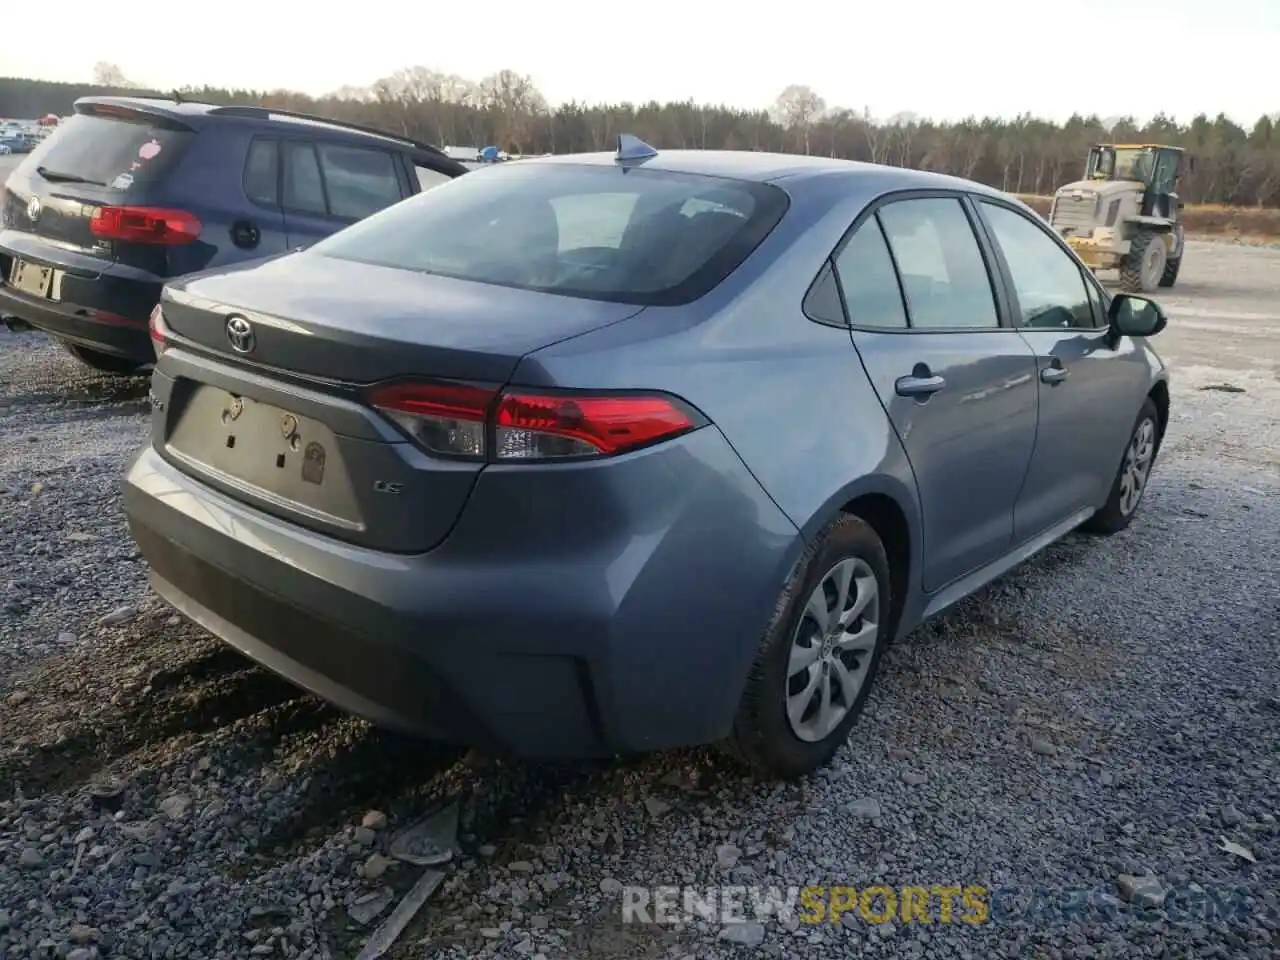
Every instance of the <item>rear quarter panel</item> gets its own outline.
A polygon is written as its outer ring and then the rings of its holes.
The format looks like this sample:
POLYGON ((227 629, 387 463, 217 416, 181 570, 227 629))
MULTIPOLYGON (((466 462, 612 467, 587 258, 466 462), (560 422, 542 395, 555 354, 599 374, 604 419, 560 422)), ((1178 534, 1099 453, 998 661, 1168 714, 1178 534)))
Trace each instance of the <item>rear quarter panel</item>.
POLYGON ((245 165, 250 141, 255 136, 273 137, 272 131, 260 130, 248 124, 214 122, 207 124, 173 173, 147 199, 146 203, 188 210, 200 219, 202 228, 199 240, 189 246, 170 248, 167 276, 176 277, 199 271, 258 259, 286 251, 281 210, 258 206, 247 198, 244 186, 245 165), (238 248, 231 240, 232 227, 238 221, 249 221, 258 227, 261 241, 252 249, 238 248))
POLYGON ((559 385, 606 389, 645 388, 670 391, 697 406, 721 431, 765 490, 808 541, 851 500, 868 492, 891 496, 901 508, 911 532, 911 557, 918 556, 919 516, 915 482, 901 444, 867 378, 847 330, 815 323, 804 316, 800 305, 809 286, 853 218, 879 190, 856 186, 857 181, 833 175, 813 178, 792 194, 792 205, 782 222, 730 278, 701 300, 685 307, 649 308, 627 321, 536 351, 519 364, 511 381, 523 385, 559 385))

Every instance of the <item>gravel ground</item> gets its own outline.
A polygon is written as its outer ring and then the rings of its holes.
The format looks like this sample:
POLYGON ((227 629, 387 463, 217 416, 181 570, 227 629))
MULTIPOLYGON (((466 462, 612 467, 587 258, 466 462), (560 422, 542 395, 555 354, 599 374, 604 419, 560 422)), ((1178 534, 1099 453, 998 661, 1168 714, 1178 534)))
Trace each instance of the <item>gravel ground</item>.
POLYGON ((450 798, 461 805, 460 851, 441 887, 387 955, 394 957, 726 957, 751 953, 825 959, 835 953, 912 957, 1275 957, 1280 946, 1280 671, 1276 666, 1280 542, 1280 248, 1194 243, 1158 347, 1174 368, 1174 421, 1139 520, 1110 541, 1074 535, 892 649, 869 709, 837 763, 817 777, 790 786, 759 785, 704 750, 609 763, 541 766, 476 758, 382 734, 315 701, 240 658, 154 601, 119 513, 118 482, 129 453, 146 440, 144 383, 85 376, 69 356, 38 334, 0 336, 0 957, 355 957, 379 920, 360 924, 369 893, 404 894, 422 870, 383 858, 394 831, 450 798), (990 923, 870 923, 852 913, 838 924, 772 920, 723 928, 718 920, 655 927, 620 922, 620 885, 987 886, 990 923), (1205 890, 1240 912, 1206 916, 1205 890), (1136 909, 1162 900, 1181 920, 1136 909), (1088 906, 1073 913, 1058 905, 1086 891, 1088 906), (1258 862, 1221 849, 1224 839, 1243 846, 1258 862))

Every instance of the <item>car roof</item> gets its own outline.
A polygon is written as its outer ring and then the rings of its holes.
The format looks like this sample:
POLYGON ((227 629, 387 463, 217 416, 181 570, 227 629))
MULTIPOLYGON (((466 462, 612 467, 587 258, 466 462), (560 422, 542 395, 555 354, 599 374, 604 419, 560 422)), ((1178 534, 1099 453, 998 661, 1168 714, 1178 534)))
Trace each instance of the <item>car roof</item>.
MULTIPOLYGON (((662 150, 641 160, 623 161, 630 166, 681 173, 697 174, 765 183, 785 182, 789 190, 802 189, 805 181, 835 177, 857 179, 860 185, 877 192, 892 190, 931 189, 959 190, 999 197, 1008 197, 1000 191, 977 182, 939 173, 845 159, 750 151, 714 150, 662 150)), ((565 164, 611 166, 619 163, 614 152, 596 152, 530 158, 512 162, 523 164, 565 164)))

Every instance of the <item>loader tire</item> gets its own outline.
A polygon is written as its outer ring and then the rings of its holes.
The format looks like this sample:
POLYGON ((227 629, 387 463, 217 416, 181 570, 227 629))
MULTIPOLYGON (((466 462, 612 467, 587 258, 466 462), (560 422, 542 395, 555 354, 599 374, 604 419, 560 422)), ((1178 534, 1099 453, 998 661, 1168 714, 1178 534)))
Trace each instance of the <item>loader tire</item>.
POLYGON ((1168 259, 1165 266, 1162 276, 1159 282, 1160 288, 1170 288, 1174 286, 1178 276, 1182 257, 1180 256, 1168 259))
POLYGON ((1120 285, 1126 293, 1144 293, 1152 291, 1161 283, 1167 263, 1167 250, 1161 235, 1148 231, 1142 231, 1137 234, 1132 241, 1129 253, 1125 258, 1120 269, 1120 285))

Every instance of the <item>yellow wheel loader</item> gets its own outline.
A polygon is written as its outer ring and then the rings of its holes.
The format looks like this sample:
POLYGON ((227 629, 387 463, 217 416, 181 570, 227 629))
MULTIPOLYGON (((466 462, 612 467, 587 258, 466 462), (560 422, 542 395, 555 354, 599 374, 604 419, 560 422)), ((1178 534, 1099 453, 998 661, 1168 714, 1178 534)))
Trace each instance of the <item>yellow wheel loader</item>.
POLYGON ((1184 154, 1182 148, 1150 144, 1099 144, 1091 147, 1083 179, 1058 188, 1048 217, 1050 224, 1093 270, 1119 270, 1120 287, 1127 292, 1146 293, 1158 287, 1173 287, 1183 258, 1184 228, 1179 215, 1184 205, 1175 192, 1183 172, 1184 154))

